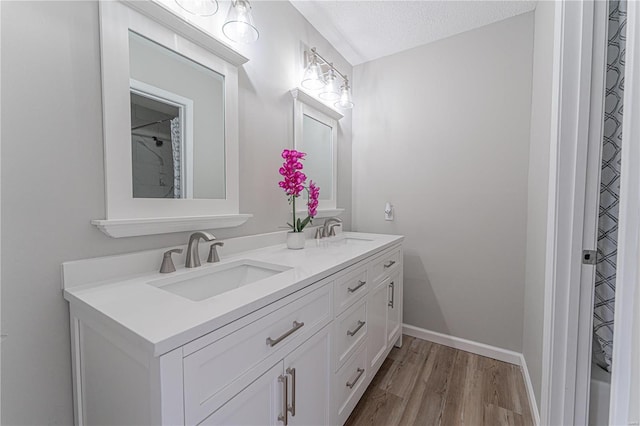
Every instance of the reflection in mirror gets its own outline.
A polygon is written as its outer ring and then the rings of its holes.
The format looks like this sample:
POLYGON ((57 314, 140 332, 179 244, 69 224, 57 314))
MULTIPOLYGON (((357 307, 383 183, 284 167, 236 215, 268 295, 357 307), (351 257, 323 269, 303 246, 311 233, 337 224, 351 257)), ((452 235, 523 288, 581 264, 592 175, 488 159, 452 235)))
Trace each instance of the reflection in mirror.
POLYGON ((313 118, 307 114, 303 114, 302 137, 298 149, 307 154, 304 164, 305 174, 311 178, 321 189, 319 200, 331 200, 333 195, 332 193, 333 185, 332 181, 334 173, 333 154, 332 128, 328 125, 313 118))
POLYGON ((180 125, 180 108, 131 92, 132 175, 133 179, 133 198, 181 198, 181 170, 180 153, 183 143, 179 132, 171 132, 180 125))
POLYGON ((169 49, 129 30, 129 54, 131 86, 131 136, 133 191, 133 198, 173 198, 226 199, 225 165, 224 90, 224 76, 169 49))

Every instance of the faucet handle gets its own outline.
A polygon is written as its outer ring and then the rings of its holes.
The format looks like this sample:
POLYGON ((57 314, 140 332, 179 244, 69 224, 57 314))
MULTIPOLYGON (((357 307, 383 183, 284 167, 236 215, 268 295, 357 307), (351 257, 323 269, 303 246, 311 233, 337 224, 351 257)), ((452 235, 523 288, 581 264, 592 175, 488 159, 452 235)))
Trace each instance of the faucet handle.
POLYGON ((184 251, 180 248, 172 249, 165 252, 164 251, 162 263, 159 273, 170 273, 176 271, 176 269, 171 256, 174 252, 180 254, 184 251))
POLYGON ((329 232, 328 236, 331 237, 336 236, 335 228, 342 225, 340 224, 342 223, 334 223, 329 225, 329 232))
POLYGON ((316 230, 315 237, 315 239, 320 239, 324 238, 324 234, 323 229, 322 227, 318 227, 316 230))
POLYGON ((224 246, 224 242, 218 241, 210 245, 209 253, 207 261, 209 263, 215 263, 220 262, 220 259, 217 251, 217 247, 220 246, 220 247, 224 246))

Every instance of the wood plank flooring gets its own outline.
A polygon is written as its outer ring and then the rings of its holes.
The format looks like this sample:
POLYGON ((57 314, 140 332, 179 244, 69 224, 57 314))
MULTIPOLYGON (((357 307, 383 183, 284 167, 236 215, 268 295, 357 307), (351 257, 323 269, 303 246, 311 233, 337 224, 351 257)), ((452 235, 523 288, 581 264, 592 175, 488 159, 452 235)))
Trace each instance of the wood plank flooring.
POLYGON ((403 347, 393 349, 347 421, 345 426, 438 425, 479 425, 496 426, 507 425, 528 426, 533 425, 529 404, 523 379, 519 366, 514 365, 407 336, 403 336, 403 347))

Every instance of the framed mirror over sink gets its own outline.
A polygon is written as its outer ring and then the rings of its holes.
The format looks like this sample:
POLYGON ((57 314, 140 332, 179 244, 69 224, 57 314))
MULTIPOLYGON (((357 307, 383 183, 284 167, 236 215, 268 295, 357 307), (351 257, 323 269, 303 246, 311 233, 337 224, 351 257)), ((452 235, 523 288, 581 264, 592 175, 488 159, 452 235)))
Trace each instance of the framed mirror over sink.
POLYGON ((112 237, 119 237, 239 226, 252 216, 239 213, 238 140, 238 69, 247 59, 225 44, 187 22, 160 4, 150 1, 100 2, 100 9, 106 192, 106 219, 92 220, 93 224, 112 237))
POLYGON ((337 207, 338 153, 338 122, 343 116, 340 112, 328 106, 301 89, 297 88, 290 91, 294 101, 294 148, 307 154, 304 163, 304 173, 319 186, 320 190, 317 218, 339 216, 344 210, 337 207))

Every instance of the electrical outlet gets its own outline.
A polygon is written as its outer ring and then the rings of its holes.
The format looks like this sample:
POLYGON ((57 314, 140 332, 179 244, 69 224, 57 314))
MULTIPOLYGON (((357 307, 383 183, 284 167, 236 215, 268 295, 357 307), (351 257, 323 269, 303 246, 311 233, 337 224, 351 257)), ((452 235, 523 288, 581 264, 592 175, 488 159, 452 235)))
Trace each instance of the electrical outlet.
POLYGON ((385 220, 388 221, 392 221, 394 220, 393 207, 388 201, 385 206, 384 215, 385 213, 385 220))

